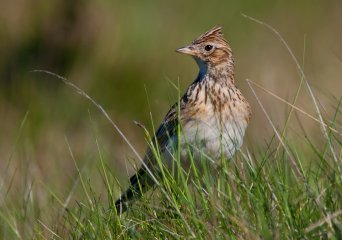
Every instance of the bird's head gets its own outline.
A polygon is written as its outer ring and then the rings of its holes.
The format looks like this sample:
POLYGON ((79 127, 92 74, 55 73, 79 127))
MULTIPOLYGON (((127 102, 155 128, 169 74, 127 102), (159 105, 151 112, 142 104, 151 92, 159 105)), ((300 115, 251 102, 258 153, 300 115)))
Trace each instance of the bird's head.
POLYGON ((233 64, 233 61, 231 49, 228 43, 224 38, 222 32, 222 26, 216 26, 211 29, 200 36, 194 40, 191 44, 176 50, 177 52, 187 54, 193 56, 199 64, 203 63, 207 65, 210 65, 214 67, 223 63, 229 63, 233 64))

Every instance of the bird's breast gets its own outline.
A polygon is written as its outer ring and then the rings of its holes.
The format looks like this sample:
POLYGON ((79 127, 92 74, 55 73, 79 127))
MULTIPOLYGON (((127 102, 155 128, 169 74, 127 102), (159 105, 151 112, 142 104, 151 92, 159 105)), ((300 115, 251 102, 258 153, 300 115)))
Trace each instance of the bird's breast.
POLYGON ((181 144, 186 144, 190 146, 196 154, 202 153, 219 159, 222 154, 231 159, 235 152, 242 144, 244 135, 248 124, 249 106, 237 96, 238 90, 222 89, 215 91, 215 89, 205 90, 208 92, 200 91, 197 94, 197 101, 190 102, 183 115, 181 121, 183 131, 183 135, 181 139, 181 144))

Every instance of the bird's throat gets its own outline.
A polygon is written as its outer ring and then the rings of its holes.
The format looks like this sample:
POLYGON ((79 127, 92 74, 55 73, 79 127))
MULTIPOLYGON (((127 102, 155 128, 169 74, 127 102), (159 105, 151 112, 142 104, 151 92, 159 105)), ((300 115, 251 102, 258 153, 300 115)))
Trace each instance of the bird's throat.
POLYGON ((195 58, 197 65, 198 63, 199 71, 198 76, 196 80, 199 81, 209 80, 212 81, 226 85, 234 84, 234 65, 232 62, 226 61, 220 63, 220 64, 216 65, 212 65, 209 63, 205 62, 198 58, 195 58))
POLYGON ((200 81, 204 79, 206 74, 207 74, 208 66, 208 64, 200 59, 195 57, 195 60, 198 65, 199 69, 199 71, 197 79, 198 80, 200 81))

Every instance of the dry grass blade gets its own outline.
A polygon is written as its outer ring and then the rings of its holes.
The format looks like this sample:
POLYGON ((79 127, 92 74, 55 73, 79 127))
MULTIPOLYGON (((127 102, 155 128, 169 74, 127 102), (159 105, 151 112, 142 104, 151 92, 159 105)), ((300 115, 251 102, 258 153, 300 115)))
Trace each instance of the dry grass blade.
POLYGON ((71 82, 69 81, 64 77, 52 72, 44 70, 34 70, 30 72, 49 74, 47 75, 49 75, 57 78, 70 87, 77 91, 77 93, 89 100, 95 107, 99 109, 106 118, 111 124, 113 127, 119 134, 133 152, 141 163, 147 170, 150 175, 157 185, 160 185, 159 181, 158 181, 154 175, 145 163, 131 143, 125 135, 109 116, 105 109, 93 99, 85 92, 80 88, 71 82))
POLYGON ((311 225, 305 229, 305 232, 308 233, 321 226, 324 224, 331 222, 332 220, 336 218, 342 214, 342 210, 341 210, 339 211, 338 211, 332 214, 329 214, 328 216, 321 220, 311 225))
POLYGON ((50 228, 40 220, 38 218, 38 221, 43 227, 45 229, 50 233, 51 233, 52 236, 49 238, 54 239, 64 239, 61 237, 50 228))
POLYGON ((292 169, 293 169, 296 177, 299 178, 304 179, 304 175, 303 175, 294 158, 292 154, 283 141, 282 137, 281 136, 274 125, 270 117, 267 112, 256 93, 248 79, 246 79, 247 82, 250 88, 258 103, 265 115, 272 128, 280 142, 289 157, 292 169))
MULTIPOLYGON (((260 89, 267 93, 271 96, 284 103, 291 107, 295 110, 303 114, 309 118, 313 120, 318 123, 320 123, 320 120, 316 118, 300 108, 294 105, 282 98, 272 92, 255 82, 251 80, 247 79, 248 82, 254 85, 260 89)), ((341 136, 342 136, 342 133, 340 132, 336 129, 324 123, 323 124, 333 132, 341 136)))
POLYGON ((342 181, 342 173, 339 161, 337 157, 332 143, 329 137, 328 133, 326 129, 326 124, 325 124, 319 108, 317 100, 313 92, 309 83, 308 82, 303 70, 293 52, 285 40, 277 30, 275 29, 270 25, 252 17, 242 14, 242 16, 252 21, 264 26, 270 30, 278 37, 285 47, 293 60, 301 76, 300 76, 304 81, 306 85, 309 92, 309 94, 312 99, 321 127, 322 132, 328 144, 334 160, 340 176, 340 180, 342 181))

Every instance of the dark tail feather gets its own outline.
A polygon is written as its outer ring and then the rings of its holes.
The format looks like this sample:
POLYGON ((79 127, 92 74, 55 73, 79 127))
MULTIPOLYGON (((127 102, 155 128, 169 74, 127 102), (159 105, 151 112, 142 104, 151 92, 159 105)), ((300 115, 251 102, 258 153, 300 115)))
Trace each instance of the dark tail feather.
POLYGON ((151 181, 150 177, 144 168, 140 168, 138 172, 130 178, 130 187, 121 196, 115 203, 115 205, 117 213, 121 215, 123 213, 128 209, 130 203, 131 203, 136 200, 141 198, 142 194, 148 190, 147 185, 151 186, 152 184, 153 186, 153 181, 151 181))
MULTIPOLYGON (((133 189, 137 187, 134 186, 129 187, 124 194, 122 194, 120 198, 116 200, 115 205, 117 213, 120 215, 125 212, 128 208, 129 203, 135 200, 140 198, 141 196, 142 195, 140 190, 138 189, 133 189)), ((137 186, 138 188, 140 187, 138 186, 137 186)))

